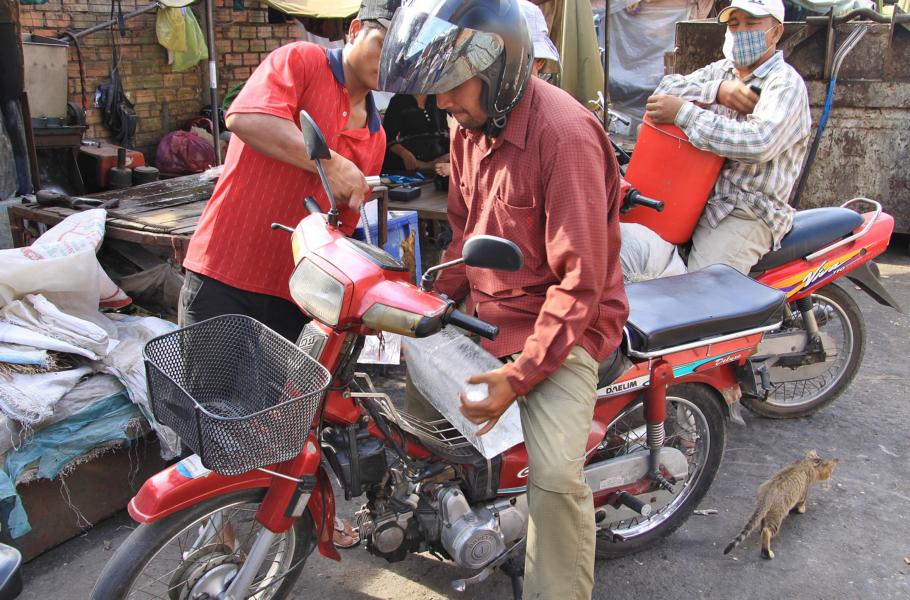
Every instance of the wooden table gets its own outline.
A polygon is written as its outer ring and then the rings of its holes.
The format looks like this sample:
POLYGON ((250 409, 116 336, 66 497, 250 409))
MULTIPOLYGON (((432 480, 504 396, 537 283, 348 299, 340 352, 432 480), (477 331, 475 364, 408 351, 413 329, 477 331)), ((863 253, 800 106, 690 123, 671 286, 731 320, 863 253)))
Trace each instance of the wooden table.
MULTIPOLYGON (((91 197, 104 201, 116 198, 120 202, 116 208, 108 209, 105 236, 109 239, 132 243, 151 248, 170 250, 170 256, 177 264, 181 264, 199 219, 214 189, 216 172, 201 173, 98 194, 91 197)), ((41 233, 35 224, 42 224, 51 227, 84 208, 51 207, 30 203, 9 206, 8 211, 12 237, 15 247, 29 246, 41 233)), ((387 233, 384 210, 379 225, 380 244, 384 243, 387 233)), ((386 187, 375 189, 374 197, 380 199, 382 207, 387 206, 386 187)), ((423 209, 438 218, 439 201, 438 197, 432 205, 435 209, 423 209)), ((442 199, 442 219, 446 219, 444 193, 442 199)), ((415 210, 417 207, 409 207, 401 210, 415 210)))
MULTIPOLYGON (((215 181, 211 175, 199 174, 150 183, 123 190, 117 190, 91 196, 103 201, 117 198, 120 205, 108 210, 105 234, 107 238, 151 247, 170 249, 172 258, 179 262, 183 261, 190 238, 195 230, 198 220, 214 188, 215 181)), ((11 233, 15 247, 29 246, 41 233, 34 224, 53 226, 69 216, 87 208, 83 207, 68 208, 43 206, 32 202, 8 206, 11 233)))
POLYGON ((417 211, 419 219, 447 222, 447 192, 437 190, 431 185, 421 186, 421 196, 415 199, 406 201, 398 201, 389 199, 388 206, 389 210, 417 211))

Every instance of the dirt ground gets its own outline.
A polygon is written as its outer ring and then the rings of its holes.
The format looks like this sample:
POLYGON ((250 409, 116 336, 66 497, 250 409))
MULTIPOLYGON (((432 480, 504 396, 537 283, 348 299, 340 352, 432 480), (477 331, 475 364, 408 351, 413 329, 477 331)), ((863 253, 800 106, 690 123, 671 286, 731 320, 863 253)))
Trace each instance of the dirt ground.
MULTIPOLYGON (((866 319, 868 334, 864 363, 852 386, 832 405, 812 418, 783 421, 764 420, 744 410, 746 428, 729 424, 725 456, 714 484, 699 508, 718 510, 716 515, 691 517, 674 535, 650 550, 625 558, 597 563, 595 599, 635 596, 640 598, 861 599, 910 599, 910 485, 910 438, 905 431, 910 419, 910 390, 907 361, 910 354, 910 317, 874 303, 867 295, 852 289, 866 319), (841 460, 830 484, 812 489, 806 514, 790 516, 775 544, 776 560, 761 560, 756 537, 749 538, 732 556, 723 556, 722 549, 739 531, 751 513, 757 486, 783 465, 800 456, 809 448, 841 460)), ((451 591, 450 580, 468 575, 457 567, 424 554, 391 565, 359 548, 343 553, 343 562, 335 563, 314 554, 295 590, 295 598, 366 599, 512 598, 508 580, 499 573, 461 595, 451 591)), ((134 526, 126 514, 121 513, 24 566, 25 588, 23 599, 86 598, 103 565, 134 526)), ((910 311, 910 265, 906 240, 880 261, 887 288, 910 311)), ((353 513, 354 502, 343 506, 353 513)))

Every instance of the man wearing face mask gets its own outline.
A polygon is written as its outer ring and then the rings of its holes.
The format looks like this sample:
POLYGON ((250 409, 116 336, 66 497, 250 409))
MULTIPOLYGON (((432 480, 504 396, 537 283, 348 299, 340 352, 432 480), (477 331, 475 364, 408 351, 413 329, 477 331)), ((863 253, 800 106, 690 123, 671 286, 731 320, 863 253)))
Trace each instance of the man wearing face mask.
POLYGON ((806 86, 799 74, 784 61, 783 54, 775 48, 783 33, 784 8, 781 0, 735 0, 718 15, 719 22, 728 24, 723 51, 725 58, 687 75, 667 75, 646 103, 646 114, 654 123, 673 123, 684 131, 693 145, 727 158, 693 236, 688 265, 690 272, 715 263, 727 263, 746 274, 767 252, 778 247, 782 238, 791 229, 794 210, 787 201, 801 167, 807 149, 811 123, 806 86))

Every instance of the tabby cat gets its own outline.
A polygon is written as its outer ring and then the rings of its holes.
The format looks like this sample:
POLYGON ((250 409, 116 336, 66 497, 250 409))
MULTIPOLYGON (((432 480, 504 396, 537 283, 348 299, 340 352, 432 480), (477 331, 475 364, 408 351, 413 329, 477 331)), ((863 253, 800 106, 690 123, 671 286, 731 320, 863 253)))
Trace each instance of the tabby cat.
POLYGON ((746 538, 760 522, 762 542, 761 555, 767 559, 774 559, 774 554, 770 546, 772 537, 776 536, 785 517, 793 510, 801 514, 806 512, 806 501, 809 488, 813 482, 827 480, 838 463, 838 459, 826 460, 819 458, 815 450, 809 450, 804 459, 795 461, 778 472, 759 487, 757 507, 742 531, 724 550, 724 554, 728 554, 746 538))

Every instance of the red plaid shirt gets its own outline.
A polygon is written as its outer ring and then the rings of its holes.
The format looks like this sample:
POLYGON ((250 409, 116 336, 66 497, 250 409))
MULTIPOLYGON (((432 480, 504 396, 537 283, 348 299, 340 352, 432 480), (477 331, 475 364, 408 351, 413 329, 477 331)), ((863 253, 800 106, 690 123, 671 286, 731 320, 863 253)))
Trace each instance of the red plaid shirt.
POLYGON ((628 312, 619 259, 619 172, 609 140, 600 123, 567 93, 534 77, 499 138, 491 140, 479 132, 457 127, 453 130, 451 149, 452 174, 448 200, 448 215, 454 238, 441 260, 446 261, 460 257, 464 240, 479 233, 500 236, 514 241, 524 253, 524 268, 514 273, 463 267, 448 269, 441 274, 435 288, 457 300, 468 295, 468 311, 474 310, 481 319, 501 326, 497 341, 483 340, 483 346, 495 356, 502 357, 521 352, 519 359, 508 365, 510 383, 517 394, 526 394, 561 366, 573 346, 580 345, 598 360, 603 360, 617 348, 628 312))

